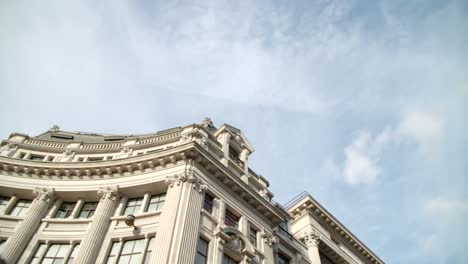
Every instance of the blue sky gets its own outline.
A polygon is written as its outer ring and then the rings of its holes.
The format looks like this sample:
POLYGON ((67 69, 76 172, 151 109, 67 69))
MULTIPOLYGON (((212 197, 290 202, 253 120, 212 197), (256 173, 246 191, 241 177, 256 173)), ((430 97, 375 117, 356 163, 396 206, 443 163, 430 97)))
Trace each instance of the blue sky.
POLYGON ((339 1, 201 1, 141 1, 1 1, 0 6, 0 137, 5 138, 14 131, 35 135, 57 124, 64 130, 112 133, 145 133, 200 121, 208 115, 218 125, 228 123, 242 129, 257 150, 251 157, 251 166, 269 180, 277 201, 284 203, 303 190, 307 190, 387 263, 468 263, 468 192, 468 135, 467 131, 468 71, 468 3, 464 1, 339 1))

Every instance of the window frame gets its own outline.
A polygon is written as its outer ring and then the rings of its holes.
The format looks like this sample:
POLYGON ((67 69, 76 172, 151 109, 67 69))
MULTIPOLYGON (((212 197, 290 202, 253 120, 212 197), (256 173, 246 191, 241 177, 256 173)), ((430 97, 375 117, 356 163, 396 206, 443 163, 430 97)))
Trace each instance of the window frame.
POLYGON ((145 197, 138 197, 134 198, 129 198, 126 203, 126 204, 122 213, 122 215, 127 215, 131 214, 133 215, 139 212, 140 208, 143 206, 144 198, 145 197), (133 201, 136 201, 136 203, 133 207, 132 205, 133 209, 132 212, 127 213, 127 209, 129 208, 129 203, 133 201))
POLYGON ((255 247, 253 248, 257 248, 258 246, 258 230, 251 225, 249 227, 249 234, 248 238, 250 243, 255 247), (256 235, 252 236, 252 234, 253 233, 256 235), (251 241, 254 240, 254 242, 251 241))
POLYGON ((277 264, 290 264, 291 260, 291 258, 284 254, 280 252, 278 252, 277 255, 277 264), (278 260, 282 259, 282 260, 286 262, 281 262, 278 260))
MULTIPOLYGON (((140 263, 145 264, 149 264, 149 262, 146 262, 148 254, 152 254, 148 260, 150 262, 153 251, 151 247, 151 250, 150 248, 152 242, 154 246, 155 235, 143 237, 131 237, 123 239, 112 239, 103 263, 108 264, 115 264, 119 263, 125 243, 132 241, 143 240, 143 245, 141 253, 140 263), (116 245, 116 250, 115 255, 111 255, 114 245, 116 245), (109 261, 109 257, 113 257, 110 263, 109 261)), ((133 245, 133 249, 134 247, 136 245, 133 245)), ((134 254, 129 254, 132 255, 134 254)))
POLYGON ((214 197, 208 193, 205 193, 204 198, 203 205, 203 209, 210 214, 212 214, 213 213, 214 197))
POLYGON ((0 215, 7 215, 7 211, 8 205, 11 200, 11 197, 4 196, 0 196, 0 215))
POLYGON ((9 211, 7 215, 21 217, 25 216, 29 210, 32 204, 32 200, 24 199, 18 199, 15 203, 14 205, 9 211), (28 206, 26 207, 23 205, 20 207, 19 206, 20 201, 22 203, 28 203, 28 206), (17 208, 20 208, 21 208, 18 213, 14 214, 13 214, 17 208))
POLYGON ((54 214, 53 218, 58 219, 67 219, 73 217, 73 212, 77 205, 77 202, 62 202, 57 210, 54 214), (59 215, 61 212, 65 212, 65 216, 63 217, 59 217, 59 215), (64 207, 67 206, 65 211, 62 210, 62 207, 64 207))
POLYGON ((226 208, 224 218, 224 223, 226 226, 230 226, 236 228, 240 227, 239 226, 240 216, 239 216, 231 211, 230 209, 226 208), (229 222, 235 223, 235 225, 231 225, 229 222))
POLYGON ((84 202, 81 207, 76 218, 81 219, 88 219, 93 217, 96 211, 99 202, 84 202), (86 217, 82 217, 82 213, 85 212, 86 212, 86 217), (96 206, 89 208, 85 208, 90 205, 94 205, 96 206))
MULTIPOLYGON (((61 259, 64 261, 61 263, 69 264, 73 263, 73 262, 77 255, 79 250, 80 244, 79 242, 74 242, 70 243, 64 242, 49 242, 41 241, 36 244, 34 252, 30 257, 29 259, 31 264, 32 263, 37 264, 41 264, 46 258, 49 251, 52 246, 57 246, 55 245, 63 246, 67 246, 66 252, 63 257, 64 258, 59 258, 53 257, 52 259, 52 263, 57 259, 61 259), (77 248, 76 253, 76 255, 73 255, 75 248, 77 248), (37 252, 41 249, 41 245, 43 248, 42 252, 37 252), (36 262, 34 259, 37 258, 36 262), (69 261, 72 260, 72 262, 69 261)), ((58 252, 57 250, 56 255, 60 250, 61 248, 59 247, 58 252)))
POLYGON ((163 207, 166 201, 166 194, 168 193, 161 193, 157 194, 151 195, 150 196, 147 202, 147 205, 145 205, 145 209, 144 212, 153 212, 162 210, 163 207), (156 204, 156 209, 150 209, 150 207, 152 204, 156 204), (158 200, 157 201, 152 203, 152 199, 155 199, 153 198, 158 198, 158 200))
POLYGON ((199 236, 199 238, 197 242, 196 248, 195 264, 199 264, 196 262, 197 260, 199 255, 203 257, 204 258, 204 262, 201 264, 207 264, 208 262, 209 251, 210 241, 201 236, 199 236), (203 252, 200 252, 199 249, 200 241, 203 241, 203 243, 206 243, 206 252, 204 252, 204 255, 202 254, 203 252))

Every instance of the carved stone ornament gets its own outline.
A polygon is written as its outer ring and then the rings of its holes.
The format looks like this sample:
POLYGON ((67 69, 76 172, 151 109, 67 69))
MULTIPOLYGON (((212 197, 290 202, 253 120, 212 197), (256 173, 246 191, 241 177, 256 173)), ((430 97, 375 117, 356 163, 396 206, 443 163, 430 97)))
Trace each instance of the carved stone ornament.
POLYGON ((119 198, 120 194, 119 193, 119 186, 117 185, 113 186, 100 187, 98 191, 97 192, 100 197, 101 195, 101 200, 105 200, 107 199, 111 200, 115 200, 119 198))
POLYGON ((33 190, 33 193, 35 197, 35 200, 39 201, 43 201, 49 204, 54 200, 55 196, 55 189, 53 188, 47 188, 43 187, 45 188, 37 188, 33 190))
POLYGON ((271 233, 264 233, 266 234, 262 234, 262 237, 269 246, 273 246, 272 245, 277 243, 277 239, 276 236, 275 236, 271 233))
POLYGON ((317 246, 320 244, 320 240, 321 236, 317 231, 313 230, 303 234, 299 239, 305 243, 307 247, 313 246, 317 246))
POLYGON ((242 254, 245 247, 244 243, 241 238, 236 235, 232 235, 228 238, 230 239, 225 243, 225 247, 226 247, 233 252, 237 254, 242 254))
POLYGON ((167 176, 165 180, 165 183, 169 185, 168 186, 169 188, 173 188, 175 186, 179 186, 188 179, 187 178, 184 174, 178 174, 180 175, 167 176))
POLYGON ((264 199, 269 200, 270 200, 270 197, 268 195, 268 191, 266 189, 262 189, 257 192, 261 195, 259 196, 262 196, 264 199))
POLYGON ((208 149, 208 142, 206 138, 200 135, 189 134, 185 134, 183 135, 182 135, 177 145, 181 145, 186 143, 189 142, 195 142, 199 144, 201 146, 206 149, 208 149))

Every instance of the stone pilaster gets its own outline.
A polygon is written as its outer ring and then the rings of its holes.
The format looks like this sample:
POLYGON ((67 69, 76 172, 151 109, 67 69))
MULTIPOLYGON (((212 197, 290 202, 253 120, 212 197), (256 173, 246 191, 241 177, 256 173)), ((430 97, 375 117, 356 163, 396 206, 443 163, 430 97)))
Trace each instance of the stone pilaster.
POLYGON ((319 249, 318 247, 320 243, 320 235, 315 231, 312 231, 305 233, 301 238, 302 241, 304 241, 308 249, 308 255, 309 259, 311 262, 311 264, 320 264, 321 262, 320 260, 319 249))
POLYGON ((48 209, 53 202, 55 195, 55 190, 52 188, 36 188, 33 192, 36 197, 32 203, 23 221, 19 223, 13 236, 8 239, 3 246, 0 254, 7 263, 16 263, 37 229, 40 224, 41 220, 45 215, 48 209))
POLYGON ((160 223, 155 239, 151 263, 168 263, 173 236, 175 226, 180 203, 183 184, 186 180, 185 175, 179 175, 175 176, 166 178, 166 182, 168 185, 168 189, 166 193, 166 199, 162 211, 160 219, 160 223))
POLYGON ((110 186, 112 187, 99 188, 98 193, 101 197, 92 221, 89 226, 85 236, 80 244, 81 245, 77 256, 74 263, 81 264, 91 264, 96 262, 96 259, 102 244, 110 223, 110 218, 112 215, 119 198, 119 186, 110 186))
POLYGON ((190 160, 186 165, 185 170, 182 174, 167 178, 168 188, 166 196, 166 201, 161 216, 160 225, 156 234, 153 257, 151 263, 193 263, 195 256, 196 244, 198 240, 198 232, 203 194, 206 188, 194 174, 194 164, 190 160))

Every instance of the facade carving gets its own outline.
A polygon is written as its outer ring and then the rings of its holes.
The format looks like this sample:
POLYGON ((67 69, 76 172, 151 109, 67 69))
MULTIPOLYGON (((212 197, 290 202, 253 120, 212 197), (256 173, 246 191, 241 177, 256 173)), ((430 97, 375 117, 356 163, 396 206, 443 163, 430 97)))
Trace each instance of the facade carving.
POLYGON ((202 122, 146 135, 102 135, 62 131, 57 125, 35 138, 16 132, 0 144, 0 257, 10 263, 48 263, 56 260, 65 263, 119 263, 127 261, 142 263, 201 263, 205 264, 238 263, 274 264, 279 263, 318 264, 322 258, 331 263, 384 263, 309 195, 302 195, 284 207, 273 202, 268 181, 250 168, 248 161, 255 149, 240 130, 227 124, 217 127, 207 118, 202 122))

